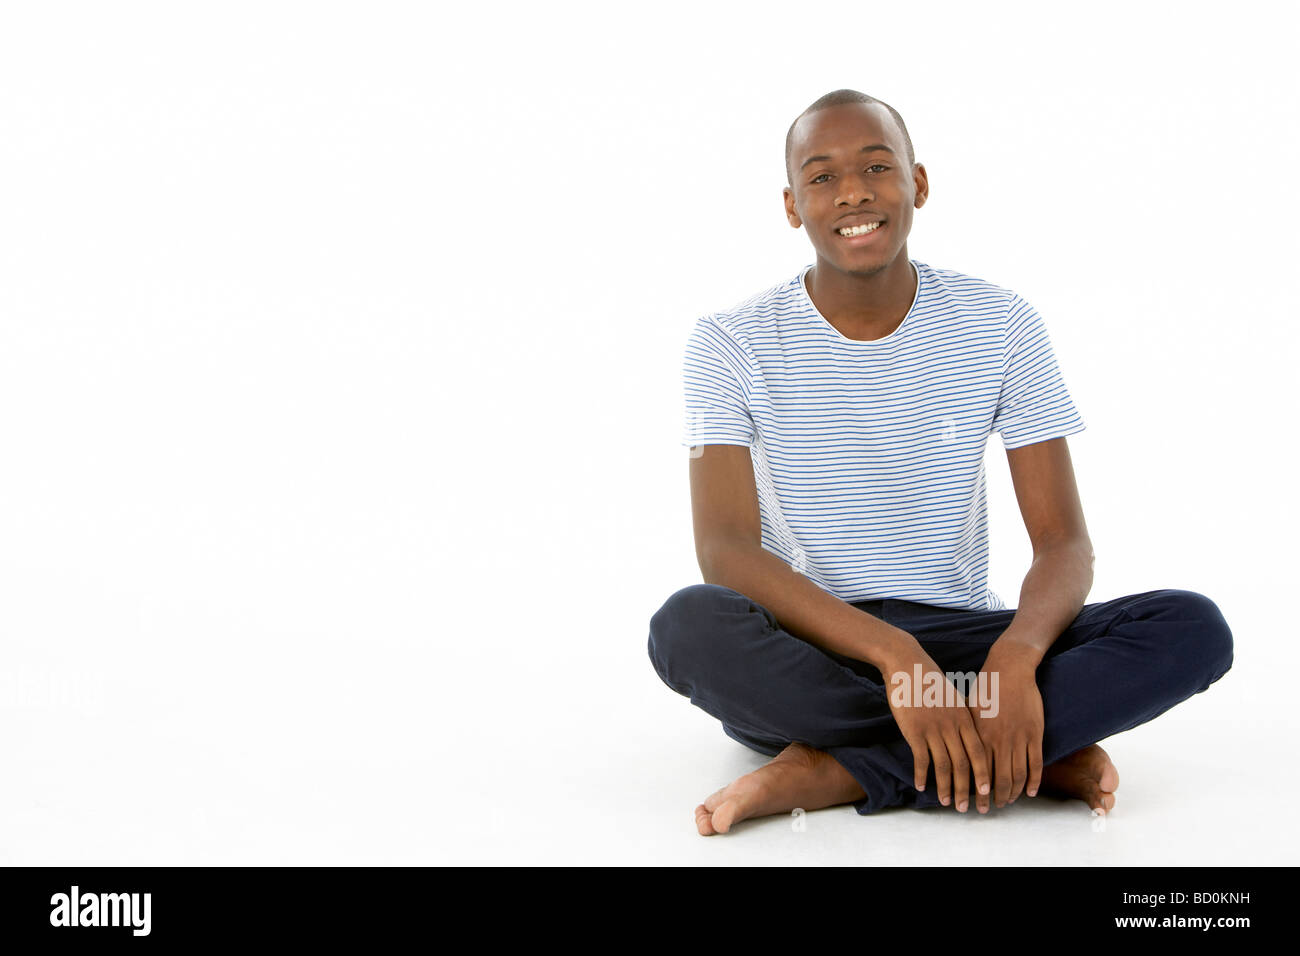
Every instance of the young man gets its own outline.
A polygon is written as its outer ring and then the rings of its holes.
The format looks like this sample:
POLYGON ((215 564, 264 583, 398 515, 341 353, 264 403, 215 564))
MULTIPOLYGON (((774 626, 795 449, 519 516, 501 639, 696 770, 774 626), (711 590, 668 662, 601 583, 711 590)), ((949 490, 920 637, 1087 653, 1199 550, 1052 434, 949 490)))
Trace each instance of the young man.
POLYGON ((1085 429, 1059 371, 1044 324, 1032 306, 1007 288, 908 258, 907 241, 914 213, 928 198, 928 180, 899 113, 869 96, 843 89, 820 98, 794 121, 787 137, 785 208, 790 226, 805 229, 817 255, 813 266, 728 311, 699 319, 686 347, 684 376, 694 535, 704 582, 677 590, 651 618, 648 652, 663 682, 721 721, 728 736, 775 759, 710 796, 694 811, 700 834, 724 833, 745 817, 852 803, 862 815, 893 806, 1000 807, 1040 792, 1084 800, 1097 814, 1113 809, 1119 773, 1096 741, 1143 723, 1213 683, 1232 666, 1232 634, 1215 602, 1196 592, 1166 588, 1084 606, 1092 581, 1093 555, 1065 438, 1085 429), (983 461, 987 438, 1000 433, 1034 555, 1014 610, 987 587, 988 546, 983 461))

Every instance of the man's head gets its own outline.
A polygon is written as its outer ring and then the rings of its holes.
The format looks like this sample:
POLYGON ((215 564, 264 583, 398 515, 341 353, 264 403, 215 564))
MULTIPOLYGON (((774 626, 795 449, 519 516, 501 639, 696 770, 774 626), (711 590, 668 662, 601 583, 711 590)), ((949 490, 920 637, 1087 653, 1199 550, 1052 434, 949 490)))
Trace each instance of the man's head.
POLYGON ((843 272, 874 273, 890 264, 905 248, 914 209, 922 207, 928 195, 928 180, 924 167, 916 162, 910 137, 900 115, 889 105, 853 90, 839 90, 821 97, 796 118, 787 135, 787 187, 783 190, 788 220, 793 227, 804 227, 821 260, 843 272))
POLYGON ((793 185, 792 154, 796 128, 804 117, 830 107, 856 103, 879 106, 888 111, 897 127, 906 151, 905 156, 909 167, 915 163, 915 153, 911 139, 902 116, 892 106, 866 94, 848 89, 840 89, 822 96, 803 111, 790 125, 785 142, 785 161, 788 185, 793 185))

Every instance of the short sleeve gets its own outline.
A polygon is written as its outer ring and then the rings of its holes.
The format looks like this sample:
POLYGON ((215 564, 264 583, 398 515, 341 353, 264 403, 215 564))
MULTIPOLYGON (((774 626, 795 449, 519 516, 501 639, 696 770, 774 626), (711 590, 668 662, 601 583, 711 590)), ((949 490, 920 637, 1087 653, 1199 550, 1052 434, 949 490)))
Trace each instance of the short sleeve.
POLYGON ((722 444, 751 445, 755 434, 748 401, 749 366, 744 349, 723 329, 708 316, 698 320, 685 348, 683 367, 683 381, 685 401, 685 422, 682 445, 722 444))
POLYGON ((992 428, 1001 434, 1004 448, 1009 449, 1082 432, 1086 426, 1071 398, 1059 369, 1044 322, 1035 309, 1019 296, 1014 295, 1008 315, 1004 352, 1001 392, 992 428))

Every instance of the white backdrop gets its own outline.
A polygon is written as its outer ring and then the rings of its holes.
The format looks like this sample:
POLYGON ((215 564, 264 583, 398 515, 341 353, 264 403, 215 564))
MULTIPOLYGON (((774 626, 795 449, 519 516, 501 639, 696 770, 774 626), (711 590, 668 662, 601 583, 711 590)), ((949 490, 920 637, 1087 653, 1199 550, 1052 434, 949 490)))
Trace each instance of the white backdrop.
MULTIPOLYGON (((444 3, 11 4, 0 19, 0 742, 0 864, 712 862, 949 861, 955 827, 993 862, 1294 862, 1295 616, 1294 414, 1297 106, 1290 3, 900 4, 482 4, 452 13, 444 3), (860 819, 848 807, 814 814, 798 840, 778 818, 707 841, 694 834, 692 808, 712 790, 761 762, 658 680, 645 654, 647 620, 671 592, 696 581, 681 423, 680 357, 694 319, 768 287, 812 260, 812 248, 781 212, 782 148, 788 122, 813 99, 839 86, 864 90, 901 110, 932 186, 908 243, 910 256, 1014 288, 1042 313, 1087 431, 1069 440, 1098 561, 1091 602, 1163 586, 1200 590, 1218 602, 1236 633, 1236 666, 1208 692, 1108 745, 1122 773, 1118 808, 1103 838, 1070 808, 1021 808, 985 819, 905 812, 860 819)), ((989 444, 994 589, 1014 606, 1030 554, 997 436, 989 444)))

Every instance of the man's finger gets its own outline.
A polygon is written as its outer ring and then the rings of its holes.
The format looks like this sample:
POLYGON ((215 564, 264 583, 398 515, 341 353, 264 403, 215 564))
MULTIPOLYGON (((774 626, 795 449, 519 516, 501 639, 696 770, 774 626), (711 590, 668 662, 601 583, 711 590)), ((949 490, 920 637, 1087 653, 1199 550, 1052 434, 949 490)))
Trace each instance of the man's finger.
POLYGON ((970 765, 963 742, 959 734, 950 730, 949 734, 945 740, 953 768, 953 781, 954 785, 953 800, 954 807, 960 812, 966 812, 969 806, 969 795, 970 765))
POLYGON ((914 787, 919 791, 924 791, 929 764, 929 756, 927 744, 922 739, 909 739, 907 741, 913 753, 914 761, 914 787))
POLYGON ((941 804, 945 806, 949 805, 951 800, 951 775, 952 769, 951 762, 946 748, 941 737, 935 736, 929 739, 929 744, 936 780, 938 793, 941 804))
POLYGON ((1037 739, 1031 740, 1028 752, 1028 775, 1026 791, 1029 797, 1036 796, 1041 782, 1043 766, 1041 739, 1041 734, 1037 739))
POLYGON ((991 776, 989 756, 972 721, 969 726, 963 726, 962 731, 963 738, 973 771, 976 790, 976 806, 986 811, 988 807, 988 795, 991 791, 991 776))
POLYGON ((1027 741, 1020 741, 1013 747, 1012 756, 1013 765, 1012 780, 1012 786, 1010 799, 1014 803, 1023 791, 1027 776, 1028 746, 1027 741))
POLYGON ((1005 740, 1000 740, 995 747, 994 769, 995 773, 995 794, 997 807, 1002 807, 1008 802, 1011 788, 1012 767, 1010 749, 1005 740))

